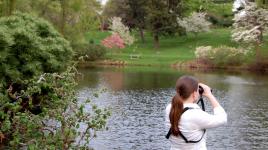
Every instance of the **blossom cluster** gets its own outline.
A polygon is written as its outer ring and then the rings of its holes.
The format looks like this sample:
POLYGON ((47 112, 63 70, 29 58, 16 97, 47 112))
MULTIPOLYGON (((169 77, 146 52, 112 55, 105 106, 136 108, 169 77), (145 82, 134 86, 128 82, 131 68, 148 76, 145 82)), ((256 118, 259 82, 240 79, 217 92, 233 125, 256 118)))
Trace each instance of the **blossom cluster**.
POLYGON ((102 45, 108 48, 118 48, 120 49, 125 48, 124 40, 118 35, 120 34, 115 33, 107 37, 103 40, 101 41, 102 45))
POLYGON ((212 49, 212 46, 199 46, 201 47, 197 47, 195 53, 196 58, 199 58, 204 59, 209 57, 209 54, 212 49))
POLYGON ((221 56, 230 57, 234 57, 234 58, 238 56, 247 55, 249 51, 246 49, 236 48, 224 46, 219 46, 221 47, 214 48, 211 46, 199 46, 201 47, 197 47, 195 53, 196 58, 205 59, 214 59, 216 57, 221 56))
POLYGON ((258 8, 256 4, 254 3, 247 3, 249 4, 245 6, 245 9, 241 12, 236 14, 234 18, 234 22, 233 26, 234 28, 232 31, 232 39, 237 42, 250 43, 260 43, 262 39, 263 34, 268 31, 268 10, 262 8, 258 8))
POLYGON ((227 46, 222 46, 214 48, 213 48, 210 46, 200 46, 202 47, 197 47, 195 52, 196 58, 203 60, 207 60, 211 62, 215 65, 220 67, 223 65, 239 65, 243 63, 246 58, 245 55, 247 55, 249 51, 245 49, 229 47, 227 46))
POLYGON ((133 44, 135 40, 133 36, 130 35, 130 33, 129 28, 122 23, 122 18, 118 17, 114 17, 110 19, 111 24, 110 29, 112 30, 112 34, 117 34, 124 40, 124 44, 128 45, 132 45, 133 44))
POLYGON ((193 12, 191 16, 183 18, 184 19, 177 18, 177 21, 180 26, 186 29, 186 32, 191 32, 196 34, 200 32, 206 32, 210 31, 210 25, 212 24, 205 19, 206 14, 204 13, 199 13, 193 12))

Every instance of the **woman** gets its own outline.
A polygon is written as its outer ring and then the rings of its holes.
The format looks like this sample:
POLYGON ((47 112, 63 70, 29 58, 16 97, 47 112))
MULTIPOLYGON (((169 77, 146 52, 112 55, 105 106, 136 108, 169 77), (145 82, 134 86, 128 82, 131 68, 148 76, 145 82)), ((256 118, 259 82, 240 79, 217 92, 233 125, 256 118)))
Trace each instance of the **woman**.
POLYGON ((227 116, 225 112, 211 92, 210 88, 206 85, 198 82, 194 77, 188 76, 182 76, 177 80, 176 87, 176 94, 173 98, 171 103, 166 108, 166 124, 170 129, 170 136, 168 137, 171 142, 171 150, 206 150, 206 129, 217 127, 227 122, 227 116), (200 97, 199 92, 199 86, 201 86, 204 91, 202 95, 206 97, 212 105, 214 113, 213 115, 207 113, 201 109, 196 103, 200 97))

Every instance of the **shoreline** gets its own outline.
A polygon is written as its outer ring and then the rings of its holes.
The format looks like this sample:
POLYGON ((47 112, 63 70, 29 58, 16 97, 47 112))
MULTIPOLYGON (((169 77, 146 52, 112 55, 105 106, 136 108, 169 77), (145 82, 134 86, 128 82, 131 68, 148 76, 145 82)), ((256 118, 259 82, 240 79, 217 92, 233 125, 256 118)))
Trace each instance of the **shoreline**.
POLYGON ((205 70, 203 71, 210 70, 217 70, 236 71, 246 71, 260 73, 268 73, 268 68, 267 64, 264 68, 259 69, 258 67, 256 70, 256 68, 258 64, 249 65, 229 66, 224 66, 220 67, 206 63, 201 63, 201 62, 197 60, 193 60, 184 62, 179 62, 172 64, 167 65, 159 64, 129 64, 125 61, 119 60, 99 60, 95 61, 79 62, 78 65, 79 68, 85 68, 95 66, 113 66, 120 67, 133 66, 160 67, 169 67, 175 69, 181 69, 200 70, 205 70))

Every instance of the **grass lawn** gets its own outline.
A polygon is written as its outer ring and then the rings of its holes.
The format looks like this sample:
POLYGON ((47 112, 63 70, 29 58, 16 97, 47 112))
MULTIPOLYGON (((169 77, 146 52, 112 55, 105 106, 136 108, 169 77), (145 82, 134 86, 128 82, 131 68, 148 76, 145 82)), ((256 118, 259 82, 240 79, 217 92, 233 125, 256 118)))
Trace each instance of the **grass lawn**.
MULTIPOLYGON (((239 45, 231 41, 231 29, 225 28, 221 28, 219 29, 212 29, 212 31, 207 33, 201 33, 196 36, 191 34, 184 36, 164 37, 160 37, 160 45, 159 49, 154 49, 152 35, 151 37, 150 33, 145 32, 145 43, 143 44, 140 40, 139 34, 135 33, 136 41, 133 45, 120 50, 108 50, 107 58, 113 60, 120 60, 125 61, 129 64, 138 65, 156 65, 165 66, 179 62, 184 62, 195 58, 194 53, 196 47, 201 46, 206 46, 211 45, 209 46, 217 47, 223 45, 235 47, 239 45), (131 55, 138 54, 140 57, 135 59, 131 59, 131 55)), ((93 33, 91 32, 86 35, 87 40, 91 40, 93 39, 96 44, 100 44, 101 40, 110 34, 109 32, 97 32, 93 33)), ((268 51, 268 42, 266 41, 262 47, 262 50, 266 55, 268 51)), ((249 61, 252 59, 248 59, 249 61)))

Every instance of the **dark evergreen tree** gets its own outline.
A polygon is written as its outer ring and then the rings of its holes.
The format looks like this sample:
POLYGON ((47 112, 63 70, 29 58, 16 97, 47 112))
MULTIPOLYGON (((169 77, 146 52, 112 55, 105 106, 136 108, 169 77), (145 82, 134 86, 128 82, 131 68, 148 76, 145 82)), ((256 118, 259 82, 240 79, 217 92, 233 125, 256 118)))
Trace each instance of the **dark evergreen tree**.
POLYGON ((148 27, 152 33, 153 35, 154 43, 154 47, 157 48, 159 47, 159 37, 162 35, 166 36, 167 35, 172 35, 176 34, 179 28, 177 21, 177 17, 180 17, 182 14, 181 0, 151 0, 149 1, 148 2, 148 10, 147 8, 148 15, 147 19, 148 27))
POLYGON ((144 33, 143 31, 145 28, 146 24, 145 19, 147 14, 146 9, 148 0, 126 0, 128 5, 129 5, 128 15, 127 19, 128 17, 129 22, 131 22, 133 27, 137 28, 138 29, 140 34, 141 40, 144 44, 145 41, 144 37, 144 33))

